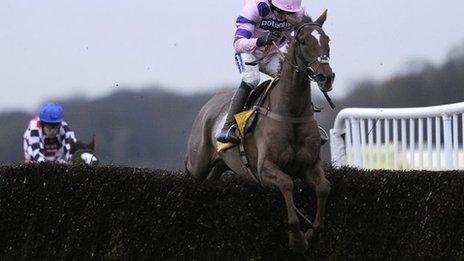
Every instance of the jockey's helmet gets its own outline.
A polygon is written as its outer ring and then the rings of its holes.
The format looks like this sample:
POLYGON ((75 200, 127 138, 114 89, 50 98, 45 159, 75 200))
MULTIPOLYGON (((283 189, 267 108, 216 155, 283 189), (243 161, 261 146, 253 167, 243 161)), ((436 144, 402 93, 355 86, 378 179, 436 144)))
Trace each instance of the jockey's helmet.
POLYGON ((302 0, 272 0, 271 3, 272 5, 281 10, 286 12, 293 13, 300 11, 302 8, 302 0))
POLYGON ((39 118, 42 123, 52 125, 57 125, 61 124, 64 119, 64 113, 63 109, 60 104, 50 102, 49 103, 45 103, 41 108, 39 114, 39 118))

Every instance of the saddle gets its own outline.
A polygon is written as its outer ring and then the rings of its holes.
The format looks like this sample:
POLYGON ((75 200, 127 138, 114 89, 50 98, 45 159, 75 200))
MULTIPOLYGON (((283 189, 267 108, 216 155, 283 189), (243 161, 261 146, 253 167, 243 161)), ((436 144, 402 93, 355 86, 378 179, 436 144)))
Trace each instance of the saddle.
MULTIPOLYGON (((252 131, 253 128, 257 119, 258 113, 253 107, 256 106, 262 106, 271 88, 280 80, 277 76, 276 78, 265 81, 260 84, 252 90, 245 103, 243 111, 236 114, 234 116, 237 123, 237 129, 238 135, 242 138, 248 133, 252 131)), ((218 142, 217 147, 217 151, 220 152, 224 151, 230 148, 234 147, 239 144, 229 143, 222 143, 218 142)))
MULTIPOLYGON (((234 116, 237 123, 237 128, 238 136, 242 138, 248 133, 252 131, 254 127, 259 114, 255 107, 261 107, 270 91, 275 84, 279 81, 279 77, 265 81, 260 84, 252 90, 245 103, 243 111, 236 114, 234 116)), ((217 151, 221 152, 238 145, 233 143, 225 143, 217 142, 217 151)), ((320 131, 325 135, 321 136, 321 145, 324 145, 328 140, 328 134, 323 128, 319 126, 320 131)), ((312 105, 314 112, 321 112, 323 109, 312 105)))
MULTIPOLYGON (((235 117, 241 137, 248 133, 252 131, 258 115, 257 111, 255 107, 261 108, 267 96, 274 85, 277 84, 280 79, 281 78, 277 77, 276 78, 265 81, 253 89, 246 101, 242 112, 236 114, 235 117)), ((312 108, 314 112, 321 112, 323 108, 317 107, 312 103, 312 108)))

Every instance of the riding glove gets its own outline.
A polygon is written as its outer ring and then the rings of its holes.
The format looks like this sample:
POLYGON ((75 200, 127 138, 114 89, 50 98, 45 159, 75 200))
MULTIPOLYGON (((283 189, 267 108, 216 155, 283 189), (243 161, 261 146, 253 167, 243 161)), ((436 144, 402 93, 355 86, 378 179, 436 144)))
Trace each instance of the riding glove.
POLYGON ((277 41, 281 36, 281 32, 277 31, 274 31, 269 34, 262 36, 257 39, 256 45, 257 47, 261 47, 272 44, 272 43, 277 41))

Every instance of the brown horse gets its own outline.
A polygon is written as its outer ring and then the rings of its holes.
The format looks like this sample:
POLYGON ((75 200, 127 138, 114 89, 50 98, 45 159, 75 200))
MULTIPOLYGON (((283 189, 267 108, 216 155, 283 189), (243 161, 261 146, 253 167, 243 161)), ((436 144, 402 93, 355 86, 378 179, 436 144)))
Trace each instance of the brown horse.
MULTIPOLYGON (((323 163, 320 158, 320 135, 313 111, 310 84, 313 79, 324 93, 330 91, 335 76, 329 64, 329 38, 322 28, 327 16, 327 10, 314 22, 307 16, 303 22, 290 21, 295 29, 294 35, 282 64, 280 79, 268 95, 262 107, 253 132, 245 137, 243 143, 246 150, 252 172, 263 186, 277 187, 283 195, 287 208, 289 231, 289 247, 296 252, 304 252, 308 246, 308 241, 316 242, 324 226, 326 200, 330 190, 330 184, 324 174, 323 163), (313 227, 304 234, 300 229, 300 225, 293 199, 293 178, 299 178, 315 189, 317 197, 317 211, 313 227)), ((215 136, 225 119, 227 108, 233 92, 217 94, 203 106, 193 125, 188 144, 186 160, 186 171, 198 179, 216 178, 229 168, 241 176, 250 177, 241 159, 238 148, 232 148, 223 152, 217 152, 217 144, 215 136)))

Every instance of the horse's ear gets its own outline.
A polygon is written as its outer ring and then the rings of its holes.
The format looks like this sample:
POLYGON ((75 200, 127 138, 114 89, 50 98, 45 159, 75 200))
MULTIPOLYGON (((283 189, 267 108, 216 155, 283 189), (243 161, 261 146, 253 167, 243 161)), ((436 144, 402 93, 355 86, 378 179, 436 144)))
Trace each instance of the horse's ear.
POLYGON ((95 146, 96 140, 95 135, 94 135, 91 142, 90 142, 88 146, 90 150, 91 148, 92 152, 95 148, 95 146))
POLYGON ((327 18, 327 14, 328 10, 325 10, 321 16, 315 21, 315 23, 321 25, 319 26, 323 26, 323 25, 327 18))

